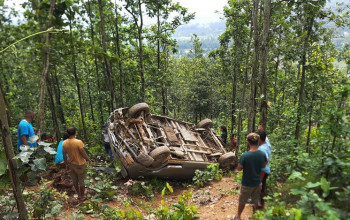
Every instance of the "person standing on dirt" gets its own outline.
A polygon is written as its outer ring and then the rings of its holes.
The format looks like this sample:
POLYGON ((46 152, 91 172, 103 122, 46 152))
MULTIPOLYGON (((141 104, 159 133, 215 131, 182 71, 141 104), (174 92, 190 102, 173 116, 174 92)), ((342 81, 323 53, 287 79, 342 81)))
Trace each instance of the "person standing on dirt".
POLYGON ((18 135, 17 148, 20 152, 20 147, 21 145, 25 145, 30 147, 33 148, 37 147, 37 146, 36 142, 32 143, 28 141, 29 138, 35 135, 34 130, 32 124, 32 122, 34 118, 34 111, 30 110, 27 110, 25 113, 24 118, 25 119, 21 120, 18 126, 18 135))
POLYGON ((107 155, 109 156, 112 161, 113 159, 113 157, 110 145, 110 140, 108 134, 108 124, 105 124, 103 127, 102 133, 101 135, 104 143, 104 147, 107 155))
POLYGON ((232 132, 230 135, 230 150, 233 151, 237 148, 237 139, 232 132))
MULTIPOLYGON (((262 125, 260 123, 258 126, 258 132, 261 131, 265 131, 262 125)), ((266 134, 266 138, 265 141, 268 146, 269 144, 270 149, 271 147, 271 145, 269 140, 266 134)))
POLYGON ((63 136, 62 140, 59 143, 57 148, 57 152, 55 158, 55 163, 58 164, 62 164, 60 163, 64 162, 63 155, 63 142, 70 137, 69 136, 66 132, 63 136))
POLYGON ((255 206, 255 210, 258 206, 258 203, 260 198, 261 188, 261 181, 260 176, 261 172, 261 168, 265 168, 267 161, 266 154, 258 150, 259 135, 255 133, 251 133, 247 135, 247 143, 249 146, 249 151, 242 154, 239 161, 237 168, 237 172, 243 169, 243 174, 240 192, 239 199, 238 209, 237 214, 233 219, 241 219, 241 214, 243 211, 246 203, 249 198, 253 198, 251 199, 255 206))
POLYGON ((227 137, 227 130, 226 126, 222 125, 223 126, 220 126, 221 135, 220 138, 221 136, 221 141, 222 141, 225 147, 226 147, 227 137))
POLYGON ((78 195, 78 199, 81 201, 85 201, 85 184, 84 184, 86 164, 86 159, 92 166, 92 162, 89 157, 86 153, 84 149, 84 143, 80 140, 76 139, 76 128, 72 126, 67 128, 67 133, 69 136, 69 138, 63 142, 63 156, 67 172, 70 168, 71 179, 72 178, 73 185, 78 195), (69 157, 67 160, 67 153, 69 157))
POLYGON ((258 133, 260 137, 259 140, 259 148, 258 146, 259 151, 260 151, 264 152, 267 158, 268 162, 265 168, 262 168, 261 173, 261 180, 262 182, 261 197, 258 205, 260 209, 261 208, 264 206, 264 201, 263 197, 267 195, 266 190, 266 181, 271 172, 270 169, 269 164, 271 156, 271 148, 266 142, 266 135, 265 131, 261 131, 261 129, 258 133))

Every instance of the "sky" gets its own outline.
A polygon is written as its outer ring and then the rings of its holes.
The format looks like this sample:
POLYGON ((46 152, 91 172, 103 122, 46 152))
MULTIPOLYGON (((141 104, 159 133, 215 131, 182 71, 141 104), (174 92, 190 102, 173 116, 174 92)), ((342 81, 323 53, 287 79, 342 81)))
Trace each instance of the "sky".
MULTIPOLYGON (((174 0, 174 2, 178 2, 183 6, 187 8, 190 13, 195 12, 196 14, 195 19, 191 21, 191 24, 199 23, 200 24, 205 24, 213 22, 216 22, 220 20, 220 17, 224 17, 222 15, 223 8, 227 1, 228 0, 174 0)), ((17 11, 22 12, 23 8, 19 5, 28 0, 5 0, 5 5, 11 6, 11 8, 14 3, 17 11)))
POLYGON ((226 4, 228 0, 177 0, 181 5, 188 8, 189 12, 196 12, 196 14, 195 19, 190 23, 197 23, 204 24, 209 23, 216 22, 220 20, 220 17, 223 17, 223 8, 226 4))

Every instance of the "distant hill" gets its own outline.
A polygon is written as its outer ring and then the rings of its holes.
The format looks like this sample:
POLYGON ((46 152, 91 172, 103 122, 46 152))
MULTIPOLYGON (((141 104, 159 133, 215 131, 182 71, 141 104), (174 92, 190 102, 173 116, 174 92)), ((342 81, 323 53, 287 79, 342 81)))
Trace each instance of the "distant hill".
MULTIPOLYGON (((173 36, 175 37, 179 46, 179 51, 177 55, 180 56, 187 54, 192 47, 191 38, 192 34, 196 34, 200 39, 202 43, 202 47, 206 53, 220 46, 217 38, 225 31, 225 22, 223 19, 222 21, 204 24, 192 24, 192 23, 185 25, 179 27, 173 36)), ((343 29, 336 29, 336 35, 333 41, 338 49, 340 49, 346 43, 350 44, 350 28, 343 29)), ((343 2, 345 3, 349 0, 332 0, 327 3, 327 7, 334 8, 336 7, 336 2, 343 2)), ((335 28, 334 24, 327 24, 327 28, 335 28)))

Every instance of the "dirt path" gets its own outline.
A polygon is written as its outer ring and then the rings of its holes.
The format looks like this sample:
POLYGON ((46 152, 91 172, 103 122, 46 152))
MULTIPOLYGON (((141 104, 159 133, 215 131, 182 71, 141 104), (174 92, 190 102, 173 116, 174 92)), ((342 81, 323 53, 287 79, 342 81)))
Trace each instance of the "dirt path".
MULTIPOLYGON (((179 195, 189 190, 192 190, 192 204, 197 205, 198 214, 201 219, 215 220, 228 219, 232 219, 232 217, 237 211, 239 189, 239 185, 233 178, 225 177, 221 180, 212 182, 210 185, 203 188, 192 187, 186 188, 179 185, 173 185, 174 193, 162 197, 159 193, 155 193, 154 199, 148 199, 137 197, 129 196, 125 187, 122 185, 117 194, 119 198, 124 199, 130 198, 133 202, 130 207, 139 211, 145 216, 149 214, 152 211, 156 210, 161 205, 160 201, 163 200, 169 205, 177 201, 179 195)), ((70 198, 65 205, 65 208, 64 212, 68 215, 78 210, 81 205, 76 199, 70 198)), ((126 209, 121 202, 117 200, 109 201, 103 202, 103 204, 107 204, 111 207, 117 207, 122 210, 126 209)), ((252 209, 251 205, 247 205, 242 215, 242 219, 249 219, 252 215, 252 209)), ((97 219, 89 215, 85 215, 85 219, 97 219)))
MULTIPOLYGON (((117 207, 122 210, 126 210, 122 202, 124 200, 130 201, 130 208, 137 210, 143 214, 143 216, 149 216, 149 219, 156 219, 150 213, 155 212, 160 206, 162 199, 169 206, 177 201, 180 195, 188 191, 192 191, 192 199, 191 203, 197 207, 198 214, 201 219, 215 220, 228 219, 232 219, 232 216, 236 214, 238 205, 239 185, 232 177, 225 177, 219 181, 214 181, 208 186, 201 188, 190 186, 186 187, 180 182, 169 182, 175 191, 171 194, 167 194, 162 197, 160 192, 154 192, 154 198, 146 198, 131 196, 130 195, 125 184, 128 180, 124 179, 115 180, 117 181, 112 184, 119 187, 112 201, 104 201, 99 205, 100 207, 105 204, 112 208, 117 207)), ((57 189, 61 192, 66 192, 69 197, 65 202, 62 210, 67 216, 80 210, 78 209, 84 204, 73 197, 74 193, 69 175, 67 175, 63 169, 50 168, 46 176, 49 181, 47 184, 57 189)), ((249 219, 252 215, 252 206, 247 204, 241 217, 244 219, 249 219)), ((85 219, 96 219, 97 215, 84 215, 85 219)), ((95 192, 91 189, 87 189, 87 194, 93 196, 95 192)), ((32 187, 28 190, 37 190, 37 187, 32 187)), ((146 179, 146 184, 148 184, 146 179)))

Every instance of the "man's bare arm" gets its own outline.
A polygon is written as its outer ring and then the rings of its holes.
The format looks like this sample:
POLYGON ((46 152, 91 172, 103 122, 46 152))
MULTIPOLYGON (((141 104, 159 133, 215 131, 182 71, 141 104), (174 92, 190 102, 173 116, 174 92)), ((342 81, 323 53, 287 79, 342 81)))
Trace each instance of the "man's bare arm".
POLYGON ((67 171, 69 167, 68 166, 68 162, 66 152, 62 149, 63 156, 64 160, 64 164, 65 164, 67 171))
POLYGON ((92 164, 92 162, 86 152, 84 148, 79 148, 80 153, 84 159, 87 159, 85 160, 89 161, 90 164, 92 164))
POLYGON ((21 138, 21 140, 24 145, 28 145, 28 141, 27 140, 26 135, 22 135, 21 138))
POLYGON ((238 162, 237 171, 241 171, 243 168, 243 166, 239 163, 238 162))

